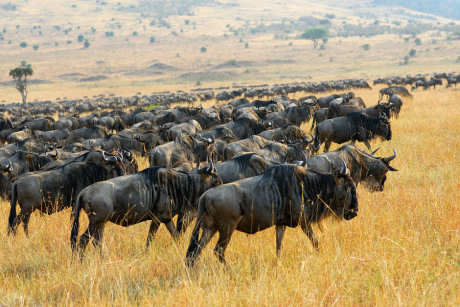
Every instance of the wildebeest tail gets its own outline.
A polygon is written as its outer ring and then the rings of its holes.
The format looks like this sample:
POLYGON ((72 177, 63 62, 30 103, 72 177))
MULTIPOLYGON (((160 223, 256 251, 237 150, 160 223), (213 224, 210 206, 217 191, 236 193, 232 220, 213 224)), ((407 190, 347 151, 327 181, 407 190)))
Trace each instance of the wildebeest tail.
POLYGON ((315 129, 314 144, 313 148, 316 153, 320 148, 321 144, 318 128, 318 125, 316 125, 315 129))
POLYGON ((82 194, 79 194, 76 201, 75 206, 76 207, 72 208, 71 219, 73 218, 72 228, 71 231, 70 240, 72 251, 75 251, 79 229, 79 217, 81 209, 81 200, 82 194))
POLYGON ((12 188, 11 198, 10 205, 9 223, 8 230, 8 234, 14 231, 14 229, 16 221, 17 214, 16 213, 17 191, 17 185, 13 183, 12 188))
POLYGON ((205 213, 205 199, 204 197, 200 197, 199 201, 198 212, 195 226, 193 230, 189 245, 187 250, 186 257, 186 264, 189 266, 193 265, 194 258, 196 257, 196 252, 199 246, 199 234, 201 227, 201 219, 202 217, 205 213))

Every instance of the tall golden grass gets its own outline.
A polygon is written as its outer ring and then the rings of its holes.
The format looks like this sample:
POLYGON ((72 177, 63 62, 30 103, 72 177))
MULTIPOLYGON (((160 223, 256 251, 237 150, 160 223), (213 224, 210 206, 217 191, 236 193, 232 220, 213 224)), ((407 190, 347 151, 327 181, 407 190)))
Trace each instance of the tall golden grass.
MULTIPOLYGON (((405 100, 400 118, 392 121, 393 140, 382 144, 372 143, 373 147, 381 146, 380 154, 390 155, 394 147, 398 152, 398 158, 391 164, 400 171, 389 174, 384 193, 370 193, 360 186, 358 195, 360 208, 358 218, 345 222, 324 221, 324 232, 317 231, 320 243, 320 251, 316 253, 300 229, 289 229, 285 237, 282 256, 276 259, 274 228, 252 235, 235 233, 227 250, 228 267, 222 266, 212 254, 215 238, 204 251, 194 270, 187 270, 183 262, 191 231, 174 243, 164 227, 160 228, 152 247, 146 252, 144 246, 149 225, 145 223, 126 228, 108 224, 105 230, 102 256, 90 246, 87 251, 87 257, 82 263, 72 258, 69 243, 70 224, 69 210, 50 216, 32 215, 30 226, 30 238, 25 238, 21 228, 15 238, 6 236, 6 227, 9 210, 8 202, 1 202, 0 219, 4 229, 0 233, 0 305, 11 305, 191 305, 195 306, 252 305, 280 306, 293 305, 371 305, 452 306, 460 304, 460 214, 460 91, 450 88, 415 92, 413 100, 405 100)), ((378 91, 356 91, 369 104, 375 103, 378 91)), ((86 217, 81 221, 86 227, 86 217)), ((142 167, 148 166, 144 159, 142 167)))

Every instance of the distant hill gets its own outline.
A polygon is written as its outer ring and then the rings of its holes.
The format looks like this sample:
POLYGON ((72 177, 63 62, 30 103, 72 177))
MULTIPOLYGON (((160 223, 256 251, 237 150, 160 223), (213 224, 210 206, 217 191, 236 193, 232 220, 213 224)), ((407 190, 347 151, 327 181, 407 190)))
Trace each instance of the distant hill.
POLYGON ((395 5, 407 8, 413 10, 426 13, 437 15, 444 17, 456 19, 460 20, 460 0, 401 0, 374 0, 374 3, 378 5, 384 5, 393 6, 395 5))

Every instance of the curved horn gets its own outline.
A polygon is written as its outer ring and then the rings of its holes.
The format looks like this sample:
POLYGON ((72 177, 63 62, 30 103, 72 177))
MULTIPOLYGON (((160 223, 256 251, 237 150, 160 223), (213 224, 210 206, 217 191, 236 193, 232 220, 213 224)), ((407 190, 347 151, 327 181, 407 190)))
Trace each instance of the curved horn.
POLYGON ((342 159, 341 159, 343 163, 343 166, 340 168, 339 173, 340 175, 349 176, 350 174, 349 170, 346 165, 345 161, 342 159))
POLYGON ((372 154, 370 155, 374 156, 374 154, 381 148, 379 147, 370 153, 372 154))
POLYGON ((382 158, 382 159, 386 164, 390 164, 388 163, 390 162, 394 159, 396 158, 397 154, 395 149, 393 149, 393 155, 388 157, 382 158))
POLYGON ((212 158, 210 159, 209 172, 216 170, 215 169, 214 163, 212 158))

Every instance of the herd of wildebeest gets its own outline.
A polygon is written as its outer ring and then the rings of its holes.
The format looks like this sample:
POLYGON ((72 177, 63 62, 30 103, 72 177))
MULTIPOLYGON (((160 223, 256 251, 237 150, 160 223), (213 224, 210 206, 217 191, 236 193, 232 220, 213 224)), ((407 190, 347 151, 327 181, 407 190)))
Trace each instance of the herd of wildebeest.
POLYGON ((369 141, 378 138, 388 142, 392 137, 390 118, 398 118, 404 99, 412 97, 406 87, 412 85, 414 90, 422 81, 424 87, 443 83, 443 77, 448 86, 460 80, 460 75, 434 74, 430 79, 415 77, 376 79, 373 84, 384 83, 389 87, 381 88, 377 105, 369 106, 351 91, 355 88, 371 88, 366 81, 353 79, 315 83, 303 83, 227 89, 216 94, 209 89, 198 89, 193 93, 177 92, 128 97, 98 96, 91 99, 46 101, 31 103, 24 107, 18 104, 1 105, 0 140, 4 145, 0 149, 0 194, 11 202, 7 234, 15 234, 21 223, 27 236, 30 216, 36 209, 49 215, 71 207, 72 224, 70 241, 72 250, 83 257, 85 248, 91 239, 95 247, 100 246, 105 224, 109 221, 123 227, 151 220, 147 241, 148 247, 160 224, 164 223, 173 238, 177 238, 196 216, 196 221, 186 255, 186 262, 190 267, 215 233, 220 233, 215 252, 221 262, 225 262, 224 253, 234 230, 252 234, 272 226, 276 226, 276 252, 280 253, 285 228, 300 226, 316 249, 318 244, 311 226, 329 216, 350 220, 358 215, 357 185, 362 182, 370 191, 383 191, 388 171, 397 171, 389 163, 396 158, 396 151, 385 157, 370 151, 369 141), (89 225, 78 241, 79 217, 82 210, 88 215, 89 225), (138 156, 148 157, 151 166, 139 172, 136 160, 138 156), (288 98, 290 93, 307 92, 315 94, 296 99, 288 98), (206 108, 197 105, 211 97, 219 102, 206 108), (311 122, 310 134, 301 129, 300 124, 311 122), (331 143, 345 144, 334 151, 328 152, 331 143), (367 152, 355 146, 355 142, 362 142, 369 148, 367 152), (325 91, 337 91, 341 94, 320 96, 325 91), (324 143, 324 153, 318 153, 324 143), (58 114, 59 120, 49 117, 58 114))

